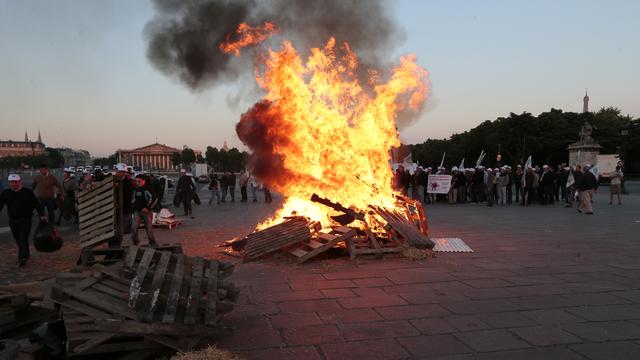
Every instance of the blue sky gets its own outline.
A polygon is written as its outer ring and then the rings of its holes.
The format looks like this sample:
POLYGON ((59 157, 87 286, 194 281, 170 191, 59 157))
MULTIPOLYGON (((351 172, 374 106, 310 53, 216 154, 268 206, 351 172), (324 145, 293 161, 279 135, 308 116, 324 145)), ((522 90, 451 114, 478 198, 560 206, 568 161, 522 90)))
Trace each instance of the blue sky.
MULTIPOLYGON (((46 145, 84 148, 96 155, 106 155, 118 149, 141 146, 156 141, 177 147, 187 144, 202 150, 208 144, 220 146, 225 139, 232 145, 241 146, 233 130, 240 115, 255 99, 247 98, 236 108, 229 108, 224 97, 237 91, 234 86, 224 86, 194 94, 182 85, 158 72, 146 60, 143 27, 153 14, 152 6, 148 1, 102 0, 0 0, 0 139, 23 139, 25 127, 34 138, 40 128, 46 145)), ((585 88, 589 88, 592 109, 613 105, 636 117, 640 116, 640 70, 640 31, 636 19, 640 6, 639 1, 437 1, 395 0, 388 7, 405 33, 394 54, 416 53, 418 62, 431 73, 432 97, 420 119, 402 131, 401 136, 406 143, 420 142, 427 138, 442 138, 468 129, 483 121, 525 110, 535 114, 554 108, 580 112, 585 88)))

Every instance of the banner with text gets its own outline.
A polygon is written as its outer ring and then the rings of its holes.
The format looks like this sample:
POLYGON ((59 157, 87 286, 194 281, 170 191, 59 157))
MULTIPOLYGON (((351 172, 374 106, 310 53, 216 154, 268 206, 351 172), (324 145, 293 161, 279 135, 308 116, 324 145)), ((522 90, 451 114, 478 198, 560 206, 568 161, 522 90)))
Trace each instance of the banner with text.
POLYGON ((449 192, 452 178, 451 175, 429 175, 428 180, 427 193, 443 194, 447 194, 449 192))

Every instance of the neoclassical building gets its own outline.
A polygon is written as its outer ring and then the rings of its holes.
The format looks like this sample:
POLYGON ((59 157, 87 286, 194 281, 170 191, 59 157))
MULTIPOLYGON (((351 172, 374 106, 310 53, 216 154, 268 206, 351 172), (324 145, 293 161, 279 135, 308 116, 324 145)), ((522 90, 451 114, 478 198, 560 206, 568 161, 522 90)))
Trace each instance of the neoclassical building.
MULTIPOLYGON (((155 143, 150 145, 145 146, 131 150, 123 150, 121 149, 116 152, 118 162, 121 162, 131 166, 138 167, 143 169, 166 170, 172 170, 178 168, 173 165, 171 160, 173 153, 180 153, 181 150, 163 144, 155 143)), ((202 153, 197 150, 193 150, 198 155, 202 153)))

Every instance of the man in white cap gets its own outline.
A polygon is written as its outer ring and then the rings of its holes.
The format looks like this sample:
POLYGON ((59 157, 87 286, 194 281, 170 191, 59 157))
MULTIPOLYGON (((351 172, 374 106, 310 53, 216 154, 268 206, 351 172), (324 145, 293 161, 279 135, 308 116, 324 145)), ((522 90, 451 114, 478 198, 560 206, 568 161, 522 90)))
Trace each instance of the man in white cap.
POLYGON ((0 213, 6 204, 7 205, 9 218, 9 223, 12 234, 18 246, 18 266, 23 267, 25 266, 29 257, 29 245, 28 241, 31 230, 31 223, 33 210, 37 211, 42 221, 47 221, 42 205, 31 190, 23 187, 20 176, 16 174, 10 174, 8 180, 10 188, 3 191, 0 195, 0 213))

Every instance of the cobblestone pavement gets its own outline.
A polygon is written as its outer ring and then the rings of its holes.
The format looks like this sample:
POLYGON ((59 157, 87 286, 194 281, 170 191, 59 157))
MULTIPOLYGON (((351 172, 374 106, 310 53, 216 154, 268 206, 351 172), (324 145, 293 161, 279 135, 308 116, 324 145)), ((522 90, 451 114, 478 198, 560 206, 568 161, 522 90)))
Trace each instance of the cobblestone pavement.
MULTIPOLYGON (((221 254, 215 244, 250 231, 255 224, 276 209, 278 204, 240 203, 195 208, 196 219, 187 219, 184 226, 172 231, 157 231, 159 241, 166 243, 180 240, 187 254, 219 258, 237 263, 233 279, 243 290, 236 308, 224 321, 236 329, 234 334, 218 344, 251 359, 394 359, 417 358, 462 359, 640 359, 640 195, 625 196, 623 206, 609 205, 604 193, 595 197, 595 216, 583 215, 561 206, 494 207, 472 204, 450 206, 439 204, 427 207, 431 235, 435 237, 460 237, 476 251, 472 254, 440 254, 434 259, 415 261, 394 257, 354 263, 343 257, 330 257, 295 266, 285 257, 245 264, 221 254)), ((73 227, 62 229, 67 241, 63 250, 54 254, 35 254, 26 270, 15 269, 16 248, 8 234, 0 234, 0 279, 2 283, 42 279, 73 265, 79 253, 73 227)))

